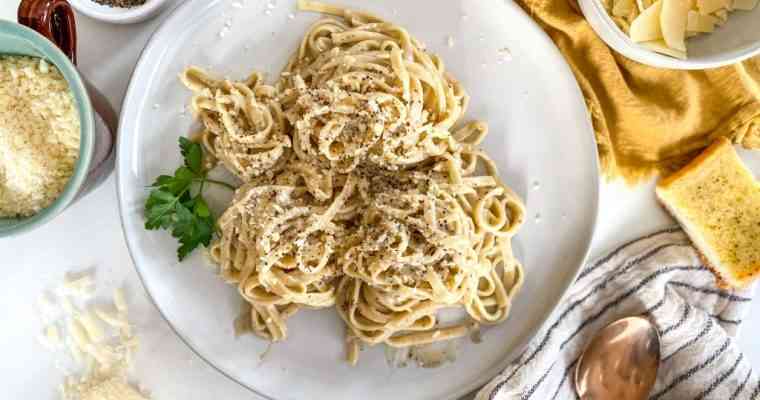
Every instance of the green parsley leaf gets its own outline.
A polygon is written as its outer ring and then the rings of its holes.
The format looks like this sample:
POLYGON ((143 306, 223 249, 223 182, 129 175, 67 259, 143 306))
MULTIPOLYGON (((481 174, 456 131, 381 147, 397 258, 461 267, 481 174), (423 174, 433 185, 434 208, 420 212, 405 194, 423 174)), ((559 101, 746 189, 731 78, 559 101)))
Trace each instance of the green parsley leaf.
POLYGON ((199 216, 203 218, 208 218, 211 214, 210 210, 207 204, 203 198, 199 196, 197 196, 195 200, 194 213, 199 216))
POLYGON ((160 175, 151 186, 151 191, 145 203, 145 229, 150 230, 164 229, 170 232, 178 241, 180 245, 177 251, 178 258, 181 262, 195 249, 200 246, 209 246, 214 236, 216 223, 213 215, 201 192, 206 182, 230 188, 234 188, 227 183, 208 179, 207 173, 203 168, 203 150, 201 145, 184 138, 179 138, 179 145, 181 153, 184 158, 184 165, 178 168, 173 175, 160 175))
POLYGON ((173 194, 159 189, 154 189, 146 202, 146 210, 145 214, 146 218, 145 228, 151 230, 168 227, 171 223, 173 209, 177 199, 173 194))
POLYGON ((202 173, 202 163, 203 153, 201 145, 191 141, 181 136, 179 140, 181 151, 181 153, 185 160, 185 166, 190 169, 193 173, 200 174, 202 173))

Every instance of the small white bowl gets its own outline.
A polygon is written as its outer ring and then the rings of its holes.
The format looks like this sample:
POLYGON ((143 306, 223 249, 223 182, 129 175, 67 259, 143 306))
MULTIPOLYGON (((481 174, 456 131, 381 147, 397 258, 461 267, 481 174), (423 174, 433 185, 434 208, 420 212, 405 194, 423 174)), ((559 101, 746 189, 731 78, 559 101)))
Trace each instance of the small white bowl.
POLYGON ((608 14, 600 0, 579 0, 579 4, 585 17, 595 31, 610 47, 627 57, 641 63, 660 68, 692 70, 714 68, 737 63, 760 53, 760 5, 751 11, 735 11, 730 13, 728 20, 724 25, 716 28, 715 32, 701 35, 687 40, 688 59, 682 60, 656 53, 632 41, 625 33, 621 31, 608 14))
POLYGON ((72 6, 79 12, 92 18, 111 23, 120 24, 128 24, 140 22, 150 18, 156 15, 170 2, 166 0, 147 0, 145 4, 132 8, 125 8, 111 7, 99 4, 92 0, 69 0, 72 6))

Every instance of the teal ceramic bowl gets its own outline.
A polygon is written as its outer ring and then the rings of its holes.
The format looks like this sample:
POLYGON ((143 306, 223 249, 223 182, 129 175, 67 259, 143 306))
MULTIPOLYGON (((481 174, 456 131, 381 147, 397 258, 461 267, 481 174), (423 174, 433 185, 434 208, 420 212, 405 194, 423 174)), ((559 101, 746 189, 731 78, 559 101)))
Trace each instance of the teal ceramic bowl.
MULTIPOLYGON (((78 160, 74 172, 61 195, 49 206, 32 216, 24 218, 0 218, 0 237, 4 237, 30 231, 50 221, 62 212, 78 198, 103 180, 112 167, 112 159, 110 169, 107 160, 112 157, 111 150, 113 139, 109 137, 104 137, 97 127, 96 120, 102 121, 94 110, 88 87, 72 62, 56 45, 37 32, 19 24, 0 20, 0 55, 22 55, 42 58, 56 66, 68 82, 78 108, 81 127, 81 142, 78 160)), ((111 135, 107 131, 105 135, 111 135)))

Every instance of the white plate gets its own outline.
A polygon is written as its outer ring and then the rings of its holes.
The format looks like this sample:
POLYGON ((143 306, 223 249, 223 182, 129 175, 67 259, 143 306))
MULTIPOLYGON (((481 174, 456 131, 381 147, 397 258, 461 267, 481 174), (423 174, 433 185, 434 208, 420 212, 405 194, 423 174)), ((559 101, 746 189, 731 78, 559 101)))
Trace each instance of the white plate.
POLYGON ((278 0, 270 10, 265 2, 243 2, 244 8, 235 8, 232 1, 193 0, 178 8, 150 40, 136 69, 123 106, 118 151, 118 192, 124 231, 135 265, 156 305, 184 341, 212 365, 231 378, 266 397, 277 399, 455 399, 477 388, 498 373, 537 330, 559 301, 586 257, 594 229, 598 202, 598 173, 595 141, 584 102, 572 73, 551 41, 514 3, 497 0, 466 1, 388 0, 381 2, 342 0, 343 4, 369 10, 406 27, 446 61, 449 69, 473 96, 469 116, 487 121, 492 128, 484 147, 497 162, 503 178, 526 200, 529 216, 515 243, 527 269, 527 281, 508 321, 485 332, 482 344, 464 343, 456 362, 437 369, 388 369, 381 346, 364 351, 356 368, 344 364, 343 325, 333 310, 301 312, 289 321, 289 340, 273 347, 263 362, 258 359, 268 344, 254 337, 234 338, 232 323, 240 308, 237 290, 221 282, 198 253, 180 265, 175 258, 176 241, 164 232, 145 232, 142 211, 147 192, 146 188, 157 175, 173 171, 181 162, 176 138, 194 130, 190 117, 181 114, 190 94, 176 79, 182 68, 192 64, 203 65, 229 77, 243 78, 254 68, 274 74, 280 70, 317 14, 295 12, 295 1, 278 0), (500 62, 500 49, 508 48, 513 59, 500 62), (447 46, 448 35, 454 38, 454 47, 447 46))

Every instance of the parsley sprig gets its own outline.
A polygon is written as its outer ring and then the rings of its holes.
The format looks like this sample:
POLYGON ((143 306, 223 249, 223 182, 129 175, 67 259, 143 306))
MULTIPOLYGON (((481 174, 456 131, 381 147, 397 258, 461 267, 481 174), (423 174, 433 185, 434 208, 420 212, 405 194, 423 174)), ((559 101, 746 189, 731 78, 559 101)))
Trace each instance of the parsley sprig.
POLYGON ((203 197, 204 187, 208 184, 217 184, 235 190, 233 186, 223 182, 207 178, 208 171, 203 168, 203 150, 201 145, 182 137, 178 141, 184 161, 184 165, 178 168, 173 175, 160 175, 151 186, 151 192, 145 204, 145 229, 150 230, 164 229, 171 232, 172 236, 178 239, 180 246, 177 251, 180 262, 189 254, 200 245, 209 246, 215 231, 215 219, 207 203, 203 197))

